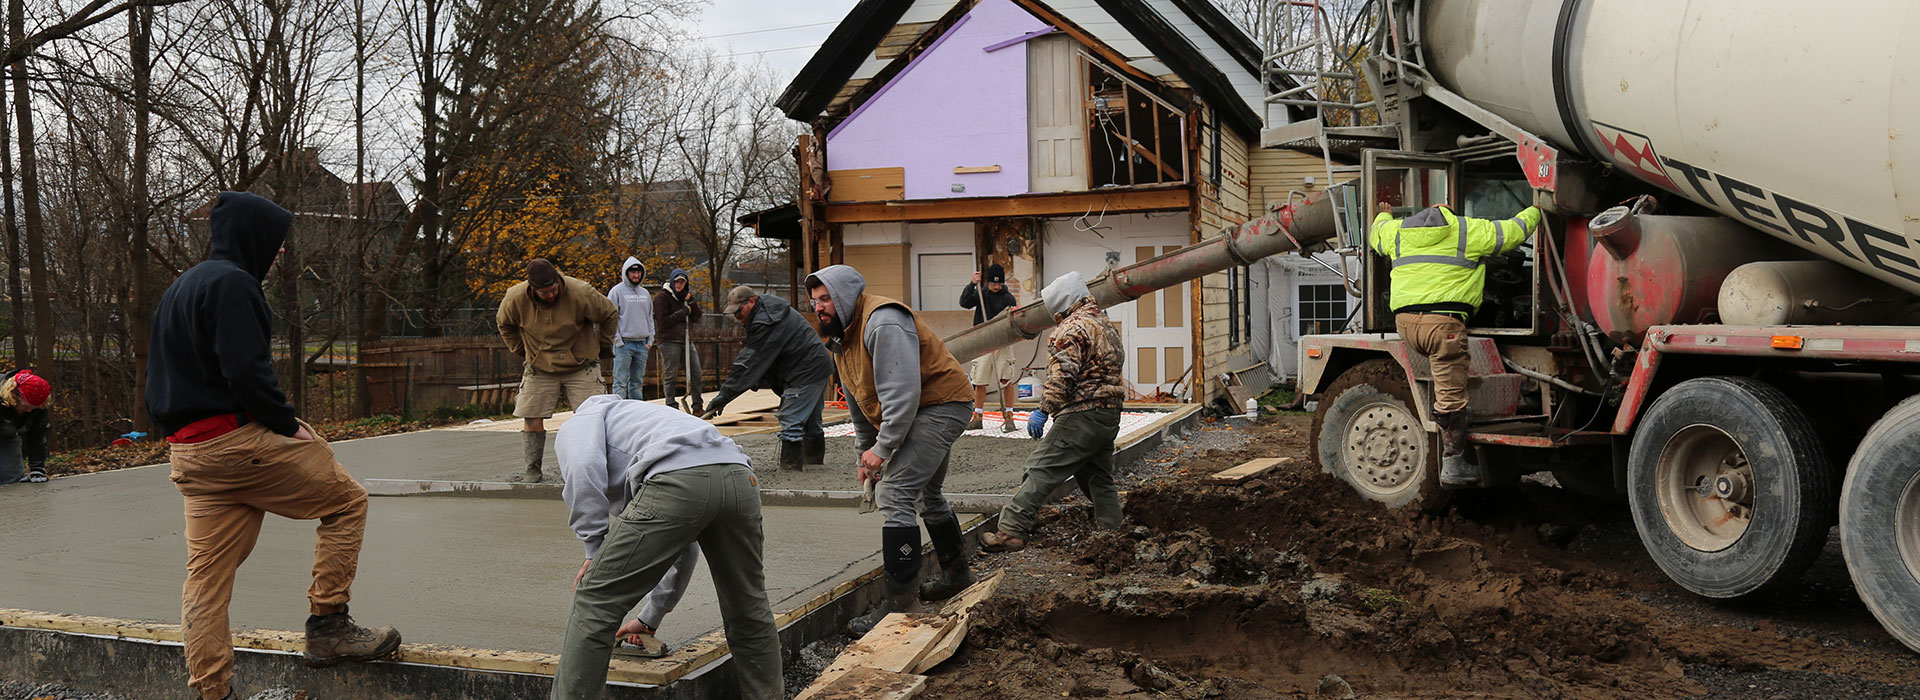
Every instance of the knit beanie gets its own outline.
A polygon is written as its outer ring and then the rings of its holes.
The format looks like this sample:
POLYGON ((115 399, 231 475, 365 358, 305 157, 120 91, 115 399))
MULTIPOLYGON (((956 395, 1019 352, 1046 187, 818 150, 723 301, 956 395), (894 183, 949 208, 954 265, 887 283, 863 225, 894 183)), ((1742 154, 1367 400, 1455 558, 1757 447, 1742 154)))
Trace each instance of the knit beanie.
POLYGON ((543 288, 561 282, 561 276, 556 267, 546 259, 536 258, 528 261, 526 265, 527 277, 531 287, 535 289, 543 288))
POLYGON ((45 405, 50 397, 50 384, 43 378, 34 374, 29 370, 20 370, 13 379, 15 386, 24 401, 31 407, 39 407, 45 405))

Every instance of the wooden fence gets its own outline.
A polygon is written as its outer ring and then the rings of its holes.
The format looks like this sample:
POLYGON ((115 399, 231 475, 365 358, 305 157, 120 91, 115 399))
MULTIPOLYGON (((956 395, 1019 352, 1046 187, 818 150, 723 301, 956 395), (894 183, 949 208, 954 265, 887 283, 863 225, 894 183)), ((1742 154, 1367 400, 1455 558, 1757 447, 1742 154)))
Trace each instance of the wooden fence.
MULTIPOLYGON (((460 388, 515 383, 521 379, 522 361, 508 352, 498 335, 384 340, 361 347, 358 368, 364 375, 372 414, 424 415, 439 407, 470 405, 483 396, 496 413, 512 412, 512 392, 500 391, 483 393, 460 388)), ((712 314, 695 325, 693 349, 701 358, 703 390, 715 391, 744 344, 744 331, 730 318, 712 314)), ((646 398, 660 397, 659 373, 661 364, 657 348, 650 358, 643 392, 646 398)), ((603 381, 612 374, 612 361, 601 361, 603 381)))

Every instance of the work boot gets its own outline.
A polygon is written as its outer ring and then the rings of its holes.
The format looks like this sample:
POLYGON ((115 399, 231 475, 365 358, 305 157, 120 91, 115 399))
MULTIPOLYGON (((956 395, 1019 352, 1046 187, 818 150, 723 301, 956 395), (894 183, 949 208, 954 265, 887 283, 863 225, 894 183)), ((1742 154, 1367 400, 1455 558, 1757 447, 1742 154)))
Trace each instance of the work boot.
POLYGON ((1444 489, 1461 489, 1477 487, 1483 485, 1483 476, 1480 466, 1469 461, 1465 455, 1469 414, 1467 410, 1461 410, 1434 414, 1439 425, 1442 445, 1440 484, 1444 489))
POLYGON ((782 440, 780 446, 779 469, 783 471, 801 471, 803 467, 804 444, 800 441, 792 441, 782 440))
POLYGON ((536 432, 528 431, 523 433, 525 456, 527 466, 525 471, 518 481, 525 483, 541 483, 543 479, 542 467, 547 434, 543 431, 536 432))
POLYGON ((965 429, 968 430, 974 430, 981 429, 984 425, 982 413, 976 411, 972 416, 971 420, 965 429))
POLYGON ((875 627, 888 615, 894 613, 914 613, 923 612, 924 608, 920 605, 917 581, 913 580, 903 583, 897 581, 893 576, 883 574, 886 596, 877 607, 866 615, 855 618, 848 623, 848 630, 856 639, 863 637, 875 627))
POLYGON ((1001 428, 1001 432, 1012 432, 1016 430, 1016 426, 1014 420, 1011 410, 1003 413, 1003 422, 1001 428))
POLYGON ((803 464, 810 466, 824 466, 825 440, 825 435, 804 437, 803 442, 804 447, 803 456, 803 464))
POLYGON ((381 658, 393 653, 401 645, 401 636, 394 628, 384 627, 371 629, 358 626, 346 612, 322 616, 310 616, 306 625, 304 663, 311 668, 326 668, 345 661, 364 662, 381 658))
POLYGON ((928 525, 929 533, 942 569, 938 576, 925 582, 920 588, 921 600, 938 601, 949 599, 965 590, 976 582, 970 571, 964 536, 956 519, 928 525))

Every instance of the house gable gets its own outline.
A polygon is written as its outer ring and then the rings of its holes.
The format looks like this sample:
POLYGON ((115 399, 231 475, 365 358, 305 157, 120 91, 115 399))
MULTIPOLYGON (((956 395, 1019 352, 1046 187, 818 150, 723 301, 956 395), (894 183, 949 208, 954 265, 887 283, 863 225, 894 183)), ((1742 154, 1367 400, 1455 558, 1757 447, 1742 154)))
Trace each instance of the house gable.
MULTIPOLYGON (((879 199, 922 199, 1014 195, 1028 192, 1027 52, 1018 43, 985 50, 1048 27, 1009 0, 982 0, 829 133, 826 146, 836 177, 834 199, 841 200, 848 186, 860 192, 887 191, 895 175, 899 176, 898 195, 879 199), (870 189, 845 180, 852 177, 879 177, 882 183, 870 189)), ((865 194, 859 200, 877 199, 865 194)))

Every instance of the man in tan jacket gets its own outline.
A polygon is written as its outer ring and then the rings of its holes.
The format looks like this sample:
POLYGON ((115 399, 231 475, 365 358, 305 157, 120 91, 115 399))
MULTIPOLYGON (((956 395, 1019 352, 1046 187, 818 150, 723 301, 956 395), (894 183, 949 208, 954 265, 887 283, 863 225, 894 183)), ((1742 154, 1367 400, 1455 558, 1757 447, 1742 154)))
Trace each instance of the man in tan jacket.
POLYGON ((577 408, 588 396, 607 393, 598 368, 598 358, 610 355, 620 316, 614 304, 583 280, 563 275, 546 259, 532 259, 527 264, 527 281, 515 285, 507 291, 496 315, 497 325, 509 351, 523 359, 523 373, 514 413, 524 421, 524 444, 527 467, 521 480, 533 484, 543 480, 542 466, 547 436, 544 425, 562 398, 577 408))

